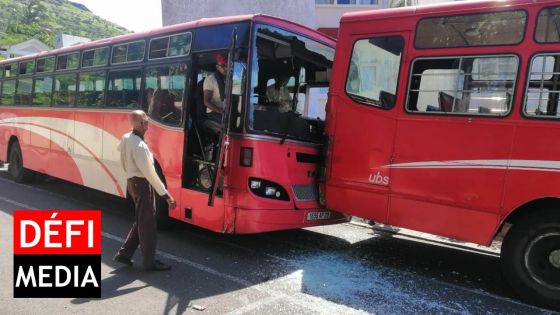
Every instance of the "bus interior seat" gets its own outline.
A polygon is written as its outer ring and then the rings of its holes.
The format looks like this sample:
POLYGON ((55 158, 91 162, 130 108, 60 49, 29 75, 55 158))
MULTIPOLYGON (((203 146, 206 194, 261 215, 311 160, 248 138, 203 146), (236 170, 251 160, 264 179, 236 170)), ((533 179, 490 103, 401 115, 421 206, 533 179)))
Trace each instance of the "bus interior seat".
POLYGON ((490 108, 485 107, 483 106, 479 106, 478 109, 478 113, 488 114, 492 113, 491 112, 490 108))
POLYGON ((381 89, 379 96, 380 101, 382 105, 382 107, 387 108, 388 108, 392 107, 395 103, 396 98, 395 94, 392 94, 386 91, 382 90, 381 89))
POLYGON ((427 105, 426 110, 428 112, 440 112, 440 110, 437 106, 431 105, 427 105))
POLYGON ((156 120, 160 120, 164 117, 170 113, 175 113, 176 111, 174 106, 174 102, 173 95, 166 89, 156 89, 153 94, 151 107, 149 111, 156 120))
POLYGON ((440 91, 438 94, 438 99, 439 107, 442 112, 452 112, 453 108, 453 104, 455 99, 454 97, 450 95, 440 91))

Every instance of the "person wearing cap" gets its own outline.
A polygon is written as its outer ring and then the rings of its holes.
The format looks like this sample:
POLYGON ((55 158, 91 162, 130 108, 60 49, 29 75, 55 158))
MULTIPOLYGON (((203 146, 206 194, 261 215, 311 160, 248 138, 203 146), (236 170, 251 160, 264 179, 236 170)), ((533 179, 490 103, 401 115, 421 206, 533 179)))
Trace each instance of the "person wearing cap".
POLYGON ((220 124, 222 123, 222 116, 225 106, 224 102, 225 100, 225 76, 227 68, 227 56, 222 54, 218 54, 215 56, 216 64, 216 71, 205 79, 203 84, 204 104, 206 107, 206 114, 207 118, 220 124))
POLYGON ((122 166, 126 174, 127 180, 127 190, 135 205, 135 221, 129 232, 125 241, 113 259, 118 262, 131 266, 133 263, 131 259, 139 244, 142 252, 145 271, 169 270, 171 267, 155 259, 156 243, 156 215, 154 190, 167 201, 170 209, 175 209, 176 203, 155 171, 153 156, 144 139, 144 135, 148 129, 148 118, 145 112, 136 109, 128 118, 133 129, 123 136, 117 148, 120 153, 122 166))

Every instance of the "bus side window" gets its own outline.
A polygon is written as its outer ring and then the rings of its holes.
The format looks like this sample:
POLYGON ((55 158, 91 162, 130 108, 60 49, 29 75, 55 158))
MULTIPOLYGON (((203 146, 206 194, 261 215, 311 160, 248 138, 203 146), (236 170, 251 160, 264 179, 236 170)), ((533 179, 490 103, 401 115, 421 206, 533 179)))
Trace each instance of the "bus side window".
POLYGON ((407 111, 412 112, 430 112, 451 113, 475 115, 504 115, 510 111, 512 99, 513 90, 517 76, 518 60, 516 56, 482 56, 478 57, 444 57, 436 59, 415 59, 412 69, 410 86, 408 96, 407 111))
POLYGON ((392 108, 396 100, 397 86, 402 55, 404 47, 404 41, 402 37, 398 36, 381 37, 360 39, 354 43, 345 89, 348 96, 357 102, 383 108, 392 108))
POLYGON ((34 80, 34 86, 33 101, 32 106, 50 106, 51 102, 52 93, 53 81, 52 77, 39 77, 34 80))
POLYGON ((101 107, 104 101, 105 83, 105 72, 85 72, 79 74, 79 82, 77 100, 77 107, 101 107))
POLYGON ((0 105, 14 105, 14 100, 16 85, 16 81, 14 80, 4 80, 2 83, 2 92, 0 100, 0 105))
POLYGON ((187 65, 183 63, 164 65, 149 67, 145 69, 145 91, 144 89, 145 100, 144 107, 148 115, 153 119, 168 125, 180 125, 183 117, 183 97, 186 81, 187 69, 187 65))
POLYGON ((77 83, 77 74, 66 74, 64 75, 59 75, 55 76, 54 82, 53 105, 63 107, 70 107, 74 106, 77 83))
POLYGON ((559 75, 554 70, 560 57, 560 54, 537 55, 531 60, 529 80, 525 94, 525 99, 523 111, 525 115, 534 116, 559 117, 560 94, 558 86, 559 75))
POLYGON ((32 78, 26 78, 24 79, 18 79, 17 86, 17 88, 15 98, 15 104, 18 105, 28 106, 31 105, 32 101, 32 92, 33 82, 32 78))
POLYGON ((109 72, 108 78, 107 99, 106 106, 116 108, 139 108, 140 101, 141 69, 133 69, 131 70, 126 70, 109 72))

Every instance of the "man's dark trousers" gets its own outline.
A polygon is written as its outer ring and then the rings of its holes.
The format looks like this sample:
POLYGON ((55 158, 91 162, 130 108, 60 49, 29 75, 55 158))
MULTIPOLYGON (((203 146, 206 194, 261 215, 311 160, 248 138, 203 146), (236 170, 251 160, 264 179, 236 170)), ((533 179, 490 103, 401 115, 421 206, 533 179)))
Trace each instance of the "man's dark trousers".
POLYGON ((128 234, 127 238, 117 254, 124 257, 131 258, 139 244, 142 252, 144 268, 149 268, 154 265, 154 261, 157 238, 156 230, 155 199, 154 190, 145 178, 133 177, 127 180, 127 190, 134 202, 135 206, 135 221, 128 234))

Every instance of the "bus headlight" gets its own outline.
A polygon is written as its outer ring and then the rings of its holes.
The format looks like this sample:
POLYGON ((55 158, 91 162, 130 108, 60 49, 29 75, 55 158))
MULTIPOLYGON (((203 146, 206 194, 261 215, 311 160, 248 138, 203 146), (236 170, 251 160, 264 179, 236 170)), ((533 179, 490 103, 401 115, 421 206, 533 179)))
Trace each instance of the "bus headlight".
POLYGON ((260 189, 261 185, 261 181, 259 180, 250 180, 250 186, 251 190, 255 190, 260 189))
POLYGON ((251 192, 260 197, 278 200, 289 201, 290 199, 287 191, 282 186, 278 184, 264 179, 254 178, 250 177, 248 183, 251 192))
POLYGON ((265 195, 268 196, 275 196, 277 191, 275 187, 266 187, 265 191, 265 195))

